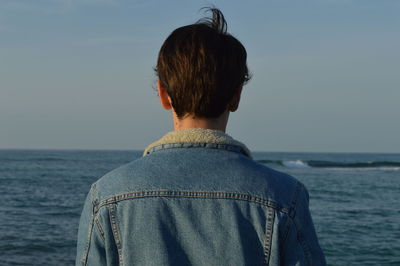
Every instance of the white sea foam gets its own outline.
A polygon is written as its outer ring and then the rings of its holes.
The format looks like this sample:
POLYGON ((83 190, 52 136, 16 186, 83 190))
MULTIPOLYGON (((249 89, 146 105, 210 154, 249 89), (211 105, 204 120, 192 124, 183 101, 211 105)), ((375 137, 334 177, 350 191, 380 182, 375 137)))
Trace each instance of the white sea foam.
POLYGON ((400 167, 381 167, 377 169, 388 171, 400 171, 400 167))
POLYGON ((294 168, 311 168, 308 164, 300 160, 296 160, 294 161, 283 161, 283 163, 282 164, 287 167, 294 168))
POLYGON ((330 170, 339 171, 377 171, 400 171, 400 167, 361 167, 357 168, 347 167, 332 167, 328 169, 330 170))

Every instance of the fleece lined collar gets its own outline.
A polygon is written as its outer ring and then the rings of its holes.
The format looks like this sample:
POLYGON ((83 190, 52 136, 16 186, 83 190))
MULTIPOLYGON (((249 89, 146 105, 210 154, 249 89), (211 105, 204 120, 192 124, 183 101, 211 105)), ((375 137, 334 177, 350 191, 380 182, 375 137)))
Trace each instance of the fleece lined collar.
POLYGON ((251 157, 251 154, 248 148, 242 143, 234 139, 230 136, 222 131, 218 130, 207 129, 197 128, 192 128, 190 129, 178 130, 170 132, 165 135, 159 140, 149 145, 145 150, 143 156, 147 155, 152 148, 162 145, 166 144, 179 143, 203 143, 222 144, 239 146, 248 157, 251 157))

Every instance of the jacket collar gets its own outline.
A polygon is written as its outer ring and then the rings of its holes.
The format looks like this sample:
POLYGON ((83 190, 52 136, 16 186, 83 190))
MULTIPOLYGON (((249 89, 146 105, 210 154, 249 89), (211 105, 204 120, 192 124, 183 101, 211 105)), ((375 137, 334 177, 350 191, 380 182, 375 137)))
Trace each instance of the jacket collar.
POLYGON ((207 129, 197 128, 192 128, 190 129, 178 130, 170 132, 165 135, 159 140, 147 146, 144 152, 143 156, 145 156, 150 153, 151 153, 154 148, 160 146, 167 144, 186 143, 198 143, 219 144, 223 144, 227 145, 238 146, 242 151, 245 155, 251 158, 251 153, 247 147, 242 143, 234 139, 230 136, 222 131, 218 130, 207 129))

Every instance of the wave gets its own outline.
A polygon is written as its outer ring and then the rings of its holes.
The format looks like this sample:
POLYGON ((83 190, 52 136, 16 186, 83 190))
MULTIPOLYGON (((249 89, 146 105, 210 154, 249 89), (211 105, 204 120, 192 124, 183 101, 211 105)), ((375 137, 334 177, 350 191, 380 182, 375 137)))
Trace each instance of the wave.
POLYGON ((266 164, 277 164, 285 167, 294 168, 379 168, 385 170, 400 170, 400 162, 386 161, 359 162, 335 162, 331 161, 309 160, 259 160, 257 161, 266 164))
POLYGON ((292 168, 310 168, 311 166, 307 163, 304 162, 300 160, 295 160, 297 161, 282 161, 281 165, 282 164, 284 166, 292 168))

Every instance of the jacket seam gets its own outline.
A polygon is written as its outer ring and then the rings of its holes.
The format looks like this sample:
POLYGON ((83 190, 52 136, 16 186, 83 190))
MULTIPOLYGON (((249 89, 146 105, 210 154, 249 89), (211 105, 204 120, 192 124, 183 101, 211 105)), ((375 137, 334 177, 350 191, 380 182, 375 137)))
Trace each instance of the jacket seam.
POLYGON ((82 265, 87 265, 88 253, 89 253, 91 238, 92 237, 93 225, 94 216, 92 213, 91 216, 89 224, 89 228, 88 232, 87 239, 84 252, 83 251, 82 261, 82 265))
POLYGON ((88 231, 86 244, 83 253, 81 263, 82 261, 82 265, 87 265, 88 255, 90 247, 91 240, 93 231, 95 215, 95 211, 97 207, 96 200, 93 200, 97 197, 95 197, 96 191, 96 186, 94 183, 91 187, 91 190, 90 195, 91 199, 90 200, 92 205, 91 208, 91 212, 90 219, 88 227, 88 231))
POLYGON ((299 242, 303 250, 305 256, 308 263, 308 265, 312 265, 311 253, 307 244, 303 236, 300 226, 296 221, 295 216, 296 218, 296 213, 297 205, 301 192, 303 192, 305 188, 304 187, 301 182, 297 182, 296 187, 289 211, 287 215, 288 216, 288 220, 286 224, 284 233, 283 234, 282 247, 283 245, 286 240, 291 227, 293 226, 296 231, 296 238, 299 242))
POLYGON ((260 197, 247 194, 232 192, 218 192, 196 191, 167 190, 148 190, 146 191, 130 192, 116 195, 108 198, 102 201, 95 206, 95 212, 98 212, 101 207, 117 203, 121 201, 140 198, 157 197, 166 197, 189 198, 194 198, 217 199, 234 199, 263 205, 277 210, 288 215, 289 209, 282 206, 273 201, 265 199, 260 197))
POLYGON ((220 143, 197 142, 183 142, 181 143, 170 143, 160 144, 153 147, 147 150, 144 155, 148 155, 154 152, 157 152, 162 150, 182 148, 204 148, 220 150, 224 150, 238 153, 246 156, 251 158, 251 154, 248 152, 242 147, 234 144, 220 143))
POLYGON ((299 241, 304 253, 308 263, 308 265, 312 265, 312 258, 310 250, 307 243, 306 242, 304 238, 301 229, 300 231, 300 226, 297 224, 295 220, 293 220, 293 223, 295 228, 297 232, 296 237, 297 235, 297 240, 299 241))
POLYGON ((118 225, 116 219, 116 205, 115 203, 113 204, 109 204, 108 208, 111 226, 112 231, 114 236, 115 243, 117 247, 118 257, 119 261, 119 265, 123 265, 122 247, 121 242, 121 237, 119 231, 118 225))
POLYGON ((101 237, 104 242, 105 240, 105 235, 104 230, 101 225, 99 220, 98 217, 95 217, 94 221, 95 221, 96 226, 98 229, 101 237))
POLYGON ((265 265, 269 265, 271 249, 272 242, 273 228, 275 217, 275 213, 274 209, 268 208, 267 209, 266 229, 265 237, 264 250, 264 261, 265 265))
POLYGON ((295 191, 290 205, 289 210, 287 214, 288 219, 285 225, 282 237, 282 241, 281 242, 283 247, 289 233, 292 222, 294 222, 294 218, 296 214, 296 209, 298 200, 300 193, 303 189, 303 187, 301 183, 297 181, 295 191))

